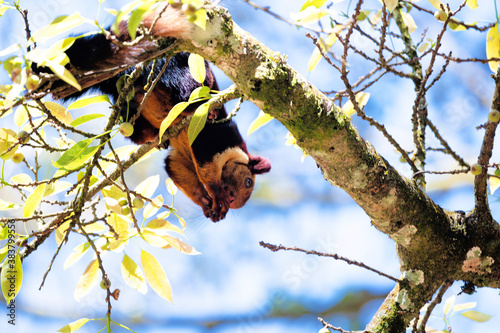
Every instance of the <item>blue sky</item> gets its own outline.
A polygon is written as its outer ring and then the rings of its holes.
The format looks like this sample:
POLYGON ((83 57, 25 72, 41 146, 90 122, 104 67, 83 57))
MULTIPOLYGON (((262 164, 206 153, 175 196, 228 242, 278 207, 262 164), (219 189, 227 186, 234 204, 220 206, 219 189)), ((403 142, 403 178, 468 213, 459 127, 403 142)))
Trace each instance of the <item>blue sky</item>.
MULTIPOLYGON (((311 157, 301 163, 301 152, 284 144, 287 131, 275 121, 247 137, 247 128, 260 110, 246 101, 236 119, 252 153, 269 157, 274 165, 271 173, 259 177, 257 188, 251 200, 244 208, 231 212, 223 222, 213 224, 203 217, 200 210, 180 194, 176 198, 176 208, 188 221, 187 240, 203 255, 187 256, 168 250, 147 249, 159 257, 174 290, 174 304, 157 297, 151 290, 144 296, 126 286, 120 275, 121 254, 110 254, 104 258, 114 287, 121 289, 120 301, 113 303, 114 319, 140 332, 316 332, 321 326, 314 315, 297 318, 265 320, 263 315, 273 306, 300 302, 315 314, 328 309, 350 292, 366 290, 376 294, 385 294, 394 286, 388 280, 345 263, 288 252, 271 253, 258 245, 259 241, 331 252, 365 263, 396 277, 400 276, 393 241, 372 227, 368 217, 345 193, 326 182, 311 157), (206 331, 196 323, 225 318, 229 322, 206 331)), ((0 332, 51 332, 80 317, 97 318, 105 315, 104 291, 98 288, 78 303, 72 298, 77 281, 91 258, 88 254, 76 265, 64 271, 61 266, 73 248, 84 240, 75 235, 61 252, 42 290, 37 288, 57 246, 52 238, 25 262, 25 279, 18 300, 18 325, 14 331, 1 319, 0 332)), ((429 111, 435 123, 442 126, 442 133, 467 161, 474 161, 479 151, 481 134, 474 128, 486 120, 492 92, 492 83, 487 65, 453 66, 431 96, 429 111)), ((339 76, 323 60, 315 71, 308 73, 307 64, 313 48, 304 31, 275 20, 240 1, 222 1, 238 24, 272 49, 288 56, 289 64, 321 89, 328 90, 341 87, 339 76)), ((404 147, 413 147, 409 117, 414 96, 412 85, 387 76, 380 86, 370 89, 371 96, 366 111, 381 121, 404 147)), ((21 1, 21 5, 29 10, 31 29, 35 30, 49 23, 57 16, 77 11, 87 18, 95 18, 99 1, 78 2, 67 0, 21 1)), ((433 177, 429 176, 430 196, 446 209, 469 210, 473 208, 471 177, 433 177)), ((475 324, 459 317, 452 320, 454 332, 494 332, 500 325, 498 291, 482 289, 472 296, 458 296, 457 302, 478 302, 479 310, 496 316, 487 323, 475 324)), ((409 168, 399 162, 399 156, 378 132, 354 117, 354 121, 364 138, 372 142, 378 151, 404 175, 411 176, 409 168)), ((445 48, 459 50, 461 56, 484 56, 484 41, 471 34, 448 33, 445 39, 445 48)), ((0 19, 0 50, 24 38, 23 21, 13 10, 0 19)), ((155 172, 165 177, 162 167, 165 152, 160 152, 128 173, 132 186, 155 172)), ((272 10, 287 18, 301 7, 301 0, 258 1, 259 5, 270 5, 272 10)), ((380 299, 367 304, 361 312, 359 321, 363 327, 381 303, 380 299)), ((451 159, 430 157, 429 169, 454 169, 451 159)), ((477 9, 479 20, 495 20, 491 3, 477 9)), ((341 314, 325 318, 335 325, 350 329, 347 316, 341 314)), ((222 90, 231 84, 221 72, 215 70, 222 90)), ((140 244, 126 248, 127 255, 138 258, 140 244)), ((104 8, 120 8, 125 1, 106 1, 104 8)), ((456 282, 445 297, 458 293, 461 284, 456 282)), ((86 326, 81 332, 96 332, 100 324, 86 326)), ((368 69, 362 62, 351 70, 356 73, 368 69)), ((438 28, 437 22, 430 22, 429 35, 438 28)), ((378 9, 379 3, 371 0, 367 7, 378 9)), ((437 319, 430 324, 439 329, 442 322, 437 319)), ((1 73, 0 84, 8 83, 8 78, 1 73)), ((427 22, 418 22, 420 34, 427 22)), ((498 203, 492 203, 494 214, 498 213, 498 203)), ((335 6, 346 11, 347 2, 335 6)), ((436 142, 429 136, 430 146, 436 142)), ((12 175, 16 170, 5 170, 12 175)))

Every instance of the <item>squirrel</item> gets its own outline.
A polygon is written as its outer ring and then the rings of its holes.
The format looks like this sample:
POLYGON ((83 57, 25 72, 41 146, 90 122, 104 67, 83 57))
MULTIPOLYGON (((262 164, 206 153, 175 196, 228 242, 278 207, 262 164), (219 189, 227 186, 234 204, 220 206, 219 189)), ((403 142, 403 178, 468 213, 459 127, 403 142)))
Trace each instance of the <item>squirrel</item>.
MULTIPOLYGON (((256 175, 269 172, 271 165, 268 159, 250 154, 235 122, 231 119, 221 122, 208 122, 190 146, 186 128, 169 140, 169 153, 165 160, 166 172, 178 188, 195 203, 201 207, 205 216, 215 222, 225 218, 228 210, 240 208, 247 202, 253 190, 256 175)), ((201 85, 191 77, 188 62, 189 53, 178 53, 168 60, 160 59, 157 64, 159 69, 169 60, 166 70, 146 102, 143 110, 133 124, 134 130, 130 138, 136 144, 151 142, 158 139, 160 125, 175 104, 188 100, 192 91, 201 85)), ((118 60, 126 63, 127 59, 137 48, 120 47, 103 34, 95 34, 76 39, 66 53, 72 66, 81 70, 98 70, 104 67, 110 59, 116 64, 118 60)), ((181 11, 170 5, 160 5, 157 9, 146 15, 142 22, 143 26, 155 37, 185 38, 193 26, 181 11)), ((148 78, 147 69, 134 84, 135 96, 121 112, 122 119, 126 121, 135 115, 145 95, 144 87, 148 78)), ((107 94, 116 100, 118 96, 116 84, 121 76, 131 72, 127 70, 114 77, 71 95, 63 99, 76 98, 89 89, 95 89, 107 94)), ((218 90, 218 85, 208 63, 205 60, 206 74, 204 85, 213 90, 218 90)), ((120 41, 130 41, 126 22, 121 22, 118 33, 109 32, 120 41)), ((209 113, 209 119, 216 120, 227 118, 227 112, 223 106, 209 113)), ((192 104, 181 114, 185 116, 194 112, 198 105, 192 104)), ((142 43, 155 43, 150 40, 142 43)))

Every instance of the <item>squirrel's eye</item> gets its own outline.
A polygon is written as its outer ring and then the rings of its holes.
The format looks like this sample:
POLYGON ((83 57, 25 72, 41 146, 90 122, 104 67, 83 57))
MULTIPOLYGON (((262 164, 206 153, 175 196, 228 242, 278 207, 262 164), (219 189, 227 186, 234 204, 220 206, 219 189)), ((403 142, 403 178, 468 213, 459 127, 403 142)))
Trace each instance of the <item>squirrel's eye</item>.
POLYGON ((253 180, 251 178, 247 178, 245 181, 245 187, 248 188, 252 187, 253 183, 253 180))

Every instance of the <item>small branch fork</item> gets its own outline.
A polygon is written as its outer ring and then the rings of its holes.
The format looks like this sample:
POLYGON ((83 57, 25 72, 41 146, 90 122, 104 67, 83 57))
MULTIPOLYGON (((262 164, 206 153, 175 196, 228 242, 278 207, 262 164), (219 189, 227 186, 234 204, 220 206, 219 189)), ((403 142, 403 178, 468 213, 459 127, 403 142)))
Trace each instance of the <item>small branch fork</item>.
POLYGON ((334 259, 343 261, 350 265, 354 265, 365 269, 373 272, 379 275, 387 278, 397 283, 402 283, 402 281, 387 274, 375 269, 368 266, 361 262, 356 261, 340 256, 337 254, 333 254, 320 252, 313 250, 307 250, 295 247, 286 247, 282 245, 275 245, 267 243, 260 241, 259 245, 272 251, 276 252, 280 250, 289 251, 295 251, 325 257, 329 257, 334 259))

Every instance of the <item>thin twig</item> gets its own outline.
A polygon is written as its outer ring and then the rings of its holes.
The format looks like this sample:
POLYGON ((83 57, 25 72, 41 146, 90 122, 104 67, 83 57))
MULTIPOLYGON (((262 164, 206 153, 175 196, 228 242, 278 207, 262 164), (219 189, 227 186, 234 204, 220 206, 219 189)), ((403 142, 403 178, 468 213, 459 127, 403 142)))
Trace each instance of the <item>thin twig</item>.
POLYGON ((401 283, 402 281, 387 274, 375 269, 368 266, 361 262, 356 261, 340 256, 337 254, 333 254, 320 252, 313 250, 305 250, 300 248, 294 247, 286 247, 282 245, 277 246, 277 245, 266 243, 262 241, 258 243, 263 247, 267 248, 274 252, 281 250, 302 252, 307 254, 311 254, 324 257, 329 257, 334 259, 343 261, 350 265, 354 265, 368 270, 376 273, 393 281, 397 283, 401 283))
POLYGON ((417 331, 417 333, 425 333, 425 326, 430 317, 431 314, 437 304, 441 303, 443 295, 444 295, 447 290, 451 287, 452 283, 453 282, 447 281, 441 285, 441 286, 434 300, 430 303, 419 327, 417 331))

